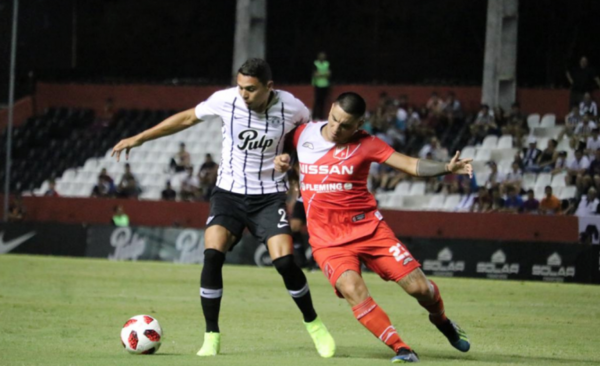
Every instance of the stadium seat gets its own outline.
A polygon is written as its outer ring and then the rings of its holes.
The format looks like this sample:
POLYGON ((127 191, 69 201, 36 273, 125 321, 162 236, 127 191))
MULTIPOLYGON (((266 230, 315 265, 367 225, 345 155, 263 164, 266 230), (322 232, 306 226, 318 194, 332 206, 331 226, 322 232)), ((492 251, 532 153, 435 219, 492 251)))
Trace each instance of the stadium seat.
POLYGON ((543 186, 536 186, 534 189, 534 197, 540 201, 545 197, 545 187, 543 186))
POLYGON ((577 187, 575 186, 567 186, 562 188, 560 196, 556 196, 560 199, 571 199, 576 197, 577 191, 577 187))
POLYGON ((489 166, 487 165, 487 161, 473 161, 472 163, 473 171, 477 174, 485 173, 489 173, 491 170, 489 166))
POLYGON ((448 194, 444 202, 443 211, 454 211, 454 210, 460 201, 460 197, 461 198, 459 194, 448 194))
POLYGON ((562 187, 566 186, 565 178, 567 174, 565 173, 561 173, 554 175, 552 178, 551 185, 553 188, 558 187, 562 187))
POLYGON ((522 184, 522 188, 526 190, 529 189, 534 189, 537 176, 535 173, 526 173, 523 175, 522 184))
POLYGON ((394 195, 397 196, 409 195, 410 193, 411 183, 407 181, 401 181, 401 182, 397 184, 394 190, 394 195))
POLYGON ((402 210, 423 210, 427 207, 431 197, 427 195, 412 195, 403 197, 402 210))
POLYGON ((532 135, 538 137, 542 137, 555 138, 559 135, 563 128, 561 127, 537 127, 532 131, 532 135))
POLYGON ((539 173, 536 182, 536 187, 544 187, 550 185, 551 185, 552 177, 550 173, 539 173))
POLYGON ((502 135, 498 141, 497 149, 512 149, 513 145, 513 136, 511 135, 502 135))
POLYGON ((425 195, 426 187, 426 183, 423 181, 414 181, 411 186, 409 195, 411 196, 420 195, 425 195))
POLYGON ((74 182, 76 179, 77 173, 76 169, 68 169, 63 172, 62 179, 63 182, 74 182))
POLYGON ((481 149, 477 149, 476 154, 474 160, 477 161, 481 161, 486 162, 490 160, 491 160, 491 158, 492 150, 479 148, 481 149))
POLYGON ((556 122, 556 116, 553 114, 545 114, 542 118, 540 123, 540 127, 554 127, 556 122))
POLYGON ((527 124, 528 126, 531 130, 535 128, 540 126, 540 115, 538 114, 530 114, 527 119, 527 124))
POLYGON ((558 141, 557 150, 560 151, 565 151, 570 148, 569 142, 569 138, 565 136, 562 140, 558 141))
POLYGON ((390 201, 392 194, 389 194, 392 192, 380 192, 375 195, 375 197, 378 203, 378 207, 382 208, 386 208, 389 207, 388 204, 389 200, 390 201))
POLYGON ((501 160, 497 163, 498 169, 501 173, 506 174, 510 172, 512 168, 512 164, 514 160, 510 159, 504 159, 502 160, 501 160))
POLYGON ((439 211, 443 210, 444 204, 446 198, 445 195, 441 194, 435 194, 431 196, 427 206, 427 210, 438 211, 439 211))
POLYGON ((491 160, 498 162, 502 160, 509 160, 512 162, 518 152, 518 148, 506 148, 502 149, 495 149, 491 151, 491 160))
POLYGON ((463 148, 461 152, 461 158, 466 159, 470 158, 474 158, 476 151, 477 150, 473 147, 471 146, 467 146, 463 148))
POLYGON ((475 176, 478 186, 480 187, 484 186, 488 179, 489 179, 490 173, 489 171, 483 171, 475 174, 475 176))
POLYGON ((497 148, 498 142, 498 137, 494 135, 489 135, 484 138, 481 148, 486 149, 493 149, 497 148))
POLYGON ((388 208, 399 210, 402 209, 404 196, 403 196, 394 195, 390 197, 388 202, 388 208))

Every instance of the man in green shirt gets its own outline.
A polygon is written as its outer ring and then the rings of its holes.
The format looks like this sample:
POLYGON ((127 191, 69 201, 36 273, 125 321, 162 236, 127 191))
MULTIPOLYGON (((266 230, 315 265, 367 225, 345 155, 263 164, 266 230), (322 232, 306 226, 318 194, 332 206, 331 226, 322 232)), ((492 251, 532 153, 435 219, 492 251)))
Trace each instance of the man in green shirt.
POLYGON ((329 62, 324 52, 320 52, 314 62, 312 82, 315 92, 315 97, 312 116, 314 120, 323 120, 327 118, 325 107, 330 87, 330 80, 331 72, 329 62))
POLYGON ((121 227, 128 227, 129 225, 129 219, 128 215, 124 212, 122 205, 118 205, 114 207, 114 214, 112 218, 112 222, 114 226, 121 227))

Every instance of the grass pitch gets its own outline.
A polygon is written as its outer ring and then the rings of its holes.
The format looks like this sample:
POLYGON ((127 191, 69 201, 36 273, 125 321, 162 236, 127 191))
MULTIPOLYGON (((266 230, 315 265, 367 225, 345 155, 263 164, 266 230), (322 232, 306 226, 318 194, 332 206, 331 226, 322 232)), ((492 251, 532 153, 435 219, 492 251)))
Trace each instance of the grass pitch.
MULTIPOLYGON (((320 359, 301 322, 301 318, 275 270, 227 265, 224 270, 224 297, 221 314, 222 354, 215 358, 195 357, 203 338, 203 321, 198 298, 199 266, 148 262, 113 262, 98 260, 9 255, 1 255, 0 260, 0 365, 303 365, 387 365, 393 354, 354 319, 348 305, 335 297, 325 277, 319 272, 307 273, 317 311, 337 340, 338 350, 334 359, 320 359), (131 316, 144 313, 151 314, 159 320, 166 334, 160 352, 151 356, 128 355, 121 347, 119 333, 124 322, 131 316)), ((471 351, 465 355, 455 351, 428 321, 425 310, 393 283, 385 283, 371 273, 364 275, 374 298, 387 312, 404 340, 418 352, 423 363, 433 365, 600 365, 600 286, 592 286, 463 279, 436 279, 444 298, 448 315, 466 329, 472 341, 471 351)))

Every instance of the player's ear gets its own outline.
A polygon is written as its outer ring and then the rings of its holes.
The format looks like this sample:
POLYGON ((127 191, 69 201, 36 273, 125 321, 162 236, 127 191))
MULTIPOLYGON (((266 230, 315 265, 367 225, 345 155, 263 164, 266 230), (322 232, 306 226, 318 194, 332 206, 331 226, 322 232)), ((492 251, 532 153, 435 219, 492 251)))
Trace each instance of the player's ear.
POLYGON ((274 86, 274 82, 272 81, 268 81, 266 85, 267 89, 272 90, 274 86))
POLYGON ((365 121, 364 118, 365 117, 363 117, 359 119, 357 126, 357 128, 355 132, 359 130, 363 125, 365 121))

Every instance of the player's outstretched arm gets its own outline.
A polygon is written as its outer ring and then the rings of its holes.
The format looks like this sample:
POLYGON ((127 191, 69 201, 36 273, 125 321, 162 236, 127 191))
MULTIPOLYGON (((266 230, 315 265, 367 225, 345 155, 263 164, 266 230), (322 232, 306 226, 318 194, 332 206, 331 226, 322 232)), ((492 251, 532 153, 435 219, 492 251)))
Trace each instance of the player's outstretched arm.
POLYGON ((111 156, 116 156, 117 161, 119 161, 121 152, 125 149, 126 159, 128 159, 130 150, 143 144, 144 142, 153 140, 164 136, 173 134, 190 127, 200 122, 200 121, 196 116, 194 108, 187 110, 171 116, 155 126, 142 132, 135 136, 121 140, 113 149, 111 156))
POLYGON ((277 155, 275 158, 274 163, 274 167, 275 171, 280 172, 286 172, 290 169, 290 165, 291 159, 289 154, 285 153, 286 154, 277 155))
POLYGON ((471 163, 473 159, 459 159, 460 153, 458 150, 455 155, 449 163, 414 158, 395 152, 383 163, 391 167, 405 172, 414 176, 429 177, 438 176, 448 174, 468 174, 471 178, 473 172, 471 163))

